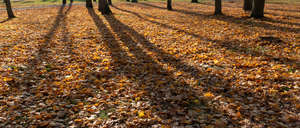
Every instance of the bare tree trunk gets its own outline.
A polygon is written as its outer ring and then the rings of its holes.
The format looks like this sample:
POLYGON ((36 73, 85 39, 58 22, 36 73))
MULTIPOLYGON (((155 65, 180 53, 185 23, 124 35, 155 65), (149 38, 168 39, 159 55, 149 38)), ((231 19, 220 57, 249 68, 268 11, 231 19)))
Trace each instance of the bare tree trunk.
POLYGON ((265 0, 254 0, 253 6, 252 10, 251 17, 257 18, 261 18, 264 17, 264 10, 265 0))
POLYGON ((108 4, 111 5, 112 5, 112 0, 108 0, 108 4))
POLYGON ((218 15, 222 14, 222 1, 220 0, 215 0, 215 13, 213 14, 218 15))
POLYGON ((68 2, 65 0, 61 1, 63 2, 63 6, 64 5, 68 2))
POLYGON ((253 0, 244 0, 243 10, 244 9, 246 11, 251 11, 252 10, 253 0))
POLYGON ((92 0, 86 0, 86 7, 89 8, 93 8, 92 0))
POLYGON ((103 15, 110 15, 112 13, 109 7, 107 0, 99 0, 98 9, 102 14, 103 15))
POLYGON ((172 0, 167 0, 167 8, 168 10, 172 10, 172 0))
POLYGON ((137 0, 131 0, 131 2, 136 3, 139 1, 137 0))
POLYGON ((15 18, 15 16, 12 10, 10 0, 4 0, 5 4, 6 4, 6 8, 8 16, 8 18, 15 18))
POLYGON ((198 0, 191 0, 191 3, 198 3, 198 0))

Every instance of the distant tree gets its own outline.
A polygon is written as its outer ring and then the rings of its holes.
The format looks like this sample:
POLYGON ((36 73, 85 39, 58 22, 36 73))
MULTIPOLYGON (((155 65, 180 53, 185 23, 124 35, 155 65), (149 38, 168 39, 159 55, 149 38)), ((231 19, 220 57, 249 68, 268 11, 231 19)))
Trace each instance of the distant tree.
POLYGON ((137 0, 131 0, 131 2, 136 3, 139 1, 137 0))
POLYGON ((252 10, 253 0, 244 0, 243 10, 244 9, 246 11, 251 11, 252 10))
POLYGON ((86 7, 89 8, 93 8, 92 0, 86 0, 86 7))
POLYGON ((191 0, 191 3, 198 3, 198 0, 191 0))
POLYGON ((264 12, 265 0, 254 0, 253 5, 252 12, 251 13, 251 17, 257 18, 261 18, 264 17, 264 12))
POLYGON ((112 13, 109 7, 107 0, 99 0, 98 9, 102 14, 103 15, 110 15, 112 13))
POLYGON ((61 1, 63 2, 63 6, 64 5, 68 2, 65 0, 61 1))
POLYGON ((218 15, 222 14, 222 0, 215 0, 215 13, 213 14, 218 15))
POLYGON ((108 0, 108 4, 111 5, 112 5, 112 0, 108 0))
POLYGON ((8 18, 15 18, 15 16, 12 10, 11 4, 10 0, 4 0, 5 3, 8 16, 8 18))
POLYGON ((167 8, 168 10, 172 10, 172 0, 167 0, 167 8))

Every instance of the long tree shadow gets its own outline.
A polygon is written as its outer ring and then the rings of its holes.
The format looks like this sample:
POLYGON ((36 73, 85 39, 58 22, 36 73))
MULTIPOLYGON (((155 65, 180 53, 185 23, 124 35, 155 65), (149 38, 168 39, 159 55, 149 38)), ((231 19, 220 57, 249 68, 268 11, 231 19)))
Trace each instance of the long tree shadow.
MULTIPOLYGON (((248 54, 252 56, 257 56, 257 57, 261 56, 266 57, 268 61, 274 61, 281 64, 294 65, 294 64, 299 65, 297 60, 293 60, 288 58, 280 57, 275 57, 272 55, 271 55, 257 51, 252 50, 245 46, 245 47, 240 46, 240 44, 244 44, 240 41, 236 40, 226 41, 209 39, 209 38, 198 35, 194 33, 189 32, 166 24, 161 23, 156 21, 150 20, 140 15, 139 13, 123 9, 120 8, 115 6, 111 6, 114 8, 118 10, 132 14, 142 19, 152 23, 163 27, 168 29, 177 30, 178 32, 182 32, 188 35, 190 35, 203 41, 210 42, 214 42, 217 47, 220 47, 225 48, 231 51, 237 52, 240 54, 248 54)), ((152 18, 156 18, 157 17, 153 17, 149 16, 152 18)))
MULTIPOLYGON (((214 19, 227 22, 229 23, 233 23, 243 25, 255 27, 258 27, 270 30, 275 30, 286 31, 290 32, 297 33, 300 31, 300 28, 295 28, 279 26, 274 25, 266 23, 260 22, 259 23, 253 22, 240 22, 249 18, 247 17, 242 18, 238 18, 231 16, 217 16, 207 15, 199 13, 186 10, 178 9, 174 9, 173 11, 189 15, 196 16, 206 19, 214 19)), ((152 4, 147 3, 143 2, 144 3, 139 3, 135 5, 146 6, 161 9, 165 9, 165 8, 152 4)), ((287 24, 289 23, 284 23, 287 24)))
MULTIPOLYGON (((50 94, 49 88, 52 90, 51 85, 45 86, 44 82, 47 81, 53 82, 53 78, 56 77, 56 72, 51 69, 50 64, 54 63, 55 58, 48 56, 56 44, 52 42, 55 37, 57 31, 64 21, 72 6, 73 5, 69 5, 69 6, 65 11, 65 6, 61 6, 58 11, 58 12, 53 24, 50 29, 46 34, 40 41, 40 44, 37 51, 33 53, 33 59, 29 59, 27 65, 25 65, 26 68, 21 70, 25 70, 20 74, 18 73, 13 77, 20 78, 13 81, 8 82, 12 86, 12 90, 16 89, 17 90, 22 92, 20 93, 26 97, 17 102, 23 106, 15 110, 15 111, 22 114, 18 116, 19 125, 25 122, 27 123, 22 125, 25 127, 29 127, 29 125, 34 125, 38 126, 41 122, 31 119, 29 114, 24 113, 29 108, 33 109, 32 112, 37 112, 41 111, 39 107, 36 107, 40 104, 47 104, 46 101, 40 101, 36 99, 33 99, 33 97, 38 97, 38 95, 42 95, 46 97, 51 97, 55 95, 50 94), (46 69, 47 70, 46 74, 41 72, 46 69)), ((55 116, 51 116, 49 119, 55 118, 55 116)), ((18 95, 17 93, 12 95, 18 95)), ((16 115, 10 115, 13 117, 16 115)), ((10 124, 14 126, 16 124, 10 124)))
POLYGON ((44 37, 42 43, 43 44, 39 46, 36 56, 33 60, 30 60, 31 67, 34 69, 32 70, 33 72, 36 67, 35 65, 39 65, 38 64, 43 62, 43 60, 50 60, 47 57, 47 53, 52 46, 51 42, 54 37, 56 32, 64 19, 70 10, 72 6, 72 4, 70 4, 67 10, 64 13, 63 11, 65 7, 64 5, 61 6, 58 12, 58 15, 55 20, 53 25, 49 31, 44 37))
POLYGON ((300 27, 300 23, 287 22, 283 21, 275 20, 271 18, 265 17, 261 20, 264 21, 275 23, 283 24, 290 25, 294 25, 298 27, 300 27))
POLYGON ((2 21, 0 21, 0 23, 4 23, 14 18, 8 18, 2 21))
MULTIPOLYGON (((158 47, 150 42, 144 37, 131 28, 121 22, 112 16, 105 16, 105 18, 114 32, 109 32, 109 30, 91 8, 89 12, 99 30, 109 42, 104 42, 108 49, 110 50, 113 60, 116 70, 122 70, 130 80, 141 85, 146 85, 147 98, 151 100, 152 104, 158 106, 158 110, 163 111, 161 118, 173 121, 171 117, 176 115, 182 117, 180 114, 187 115, 189 110, 192 110, 189 105, 191 99, 199 98, 200 94, 195 92, 195 91, 189 84, 177 77, 172 75, 172 71, 165 70, 159 62, 170 65, 175 68, 176 71, 181 71, 187 73, 189 77, 196 79, 201 80, 204 92, 209 91, 213 92, 216 95, 226 98, 233 98, 233 99, 232 103, 245 104, 252 102, 252 100, 247 98, 247 96, 252 97, 262 95, 258 92, 254 92, 249 89, 242 91, 230 84, 231 81, 236 78, 226 80, 219 76, 207 72, 203 70, 187 64, 180 59, 166 53, 158 47), (118 41, 114 39, 113 34, 115 34, 129 50, 134 56, 134 58, 130 57, 122 48, 118 41), (156 54, 155 59, 146 53, 145 50, 156 54), (164 86, 161 86, 153 81, 168 81, 162 84, 164 86), (235 99, 231 94, 237 94, 235 99), (178 110, 182 110, 183 113, 179 114, 178 110), (217 85, 217 83, 222 83, 221 85, 217 85), (155 80, 150 82, 149 79, 155 80), (148 95, 152 93, 154 95, 148 95), (192 97, 194 98, 187 98, 192 97)), ((230 118, 228 123, 238 124, 234 118, 230 113, 231 110, 215 109, 216 108, 206 106, 205 111, 214 115, 221 112, 224 118, 230 118)), ((243 113, 248 121, 259 122, 262 120, 256 120, 252 114, 244 109, 245 113, 243 113)), ((259 100, 257 104, 264 105, 270 100, 259 97, 259 100)), ((199 122, 196 121, 192 123, 198 124, 199 122)), ((195 106, 197 107, 201 109, 201 106, 195 106)), ((259 114, 263 114, 263 112, 258 112, 259 114)), ((271 117, 272 114, 266 114, 271 117)))
POLYGON ((285 14, 286 15, 282 14, 277 14, 273 12, 267 11, 264 13, 267 14, 275 16, 284 16, 284 18, 290 19, 288 18, 294 19, 298 19, 296 20, 300 19, 300 16, 287 15, 285 14))
MULTIPOLYGON (((185 116, 191 108, 204 107, 206 112, 211 114, 216 113, 216 111, 204 105, 198 105, 192 106, 192 99, 199 99, 199 94, 196 94, 194 90, 186 83, 183 81, 178 80, 173 77, 172 72, 167 71, 140 47, 138 45, 138 41, 132 38, 130 33, 128 33, 127 28, 129 28, 117 20, 112 16, 105 16, 105 18, 109 23, 113 31, 120 39, 125 46, 129 48, 129 52, 135 56, 133 57, 128 56, 119 43, 113 36, 113 35, 100 18, 95 13, 93 9, 89 9, 88 11, 102 35, 105 35, 104 39, 109 41, 104 42, 112 57, 114 66, 118 72, 124 72, 127 78, 128 78, 134 83, 136 83, 141 86, 140 89, 142 89, 142 85, 147 86, 143 89, 147 92, 143 95, 145 99, 150 99, 152 106, 156 106, 156 110, 151 110, 161 112, 160 117, 165 120, 172 119, 172 117, 177 116, 177 118, 183 119, 190 120, 185 118, 185 116), (162 84, 157 84, 158 81, 164 81, 162 84), (181 112, 186 114, 177 114, 181 112)), ((194 125, 199 127, 199 122, 194 122, 194 125)), ((170 123, 171 124, 175 123, 173 119, 170 123)), ((144 126, 149 126, 149 124, 144 124, 144 126)))
POLYGON ((279 11, 286 12, 295 12, 299 13, 300 11, 300 10, 287 9, 277 8, 266 8, 269 10, 279 11))

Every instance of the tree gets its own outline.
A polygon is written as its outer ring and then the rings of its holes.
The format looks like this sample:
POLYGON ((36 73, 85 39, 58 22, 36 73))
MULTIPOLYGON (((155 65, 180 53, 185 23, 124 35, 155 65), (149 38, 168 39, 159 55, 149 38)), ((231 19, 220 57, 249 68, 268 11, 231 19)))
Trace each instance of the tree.
POLYGON ((244 3, 243 8, 245 11, 249 11, 252 10, 253 0, 244 0, 244 3))
POLYGON ((96 0, 92 0, 95 2, 96 2, 96 0))
POLYGON ((108 4, 111 5, 112 5, 112 0, 108 0, 108 4))
POLYGON ((65 0, 61 1, 63 2, 63 5, 65 5, 67 1, 65 0))
POLYGON ((167 0, 167 8, 168 10, 172 10, 172 0, 167 0))
POLYGON ((254 0, 253 5, 252 12, 251 13, 251 17, 257 18, 261 18, 264 17, 264 12, 265 0, 254 0))
POLYGON ((112 13, 109 7, 107 0, 99 0, 98 9, 102 14, 103 15, 108 15, 112 13))
POLYGON ((86 0, 86 7, 89 8, 93 8, 92 0, 86 0))
POLYGON ((70 3, 73 3, 73 0, 70 0, 70 3))
POLYGON ((131 0, 131 2, 136 3, 139 1, 137 0, 131 0))
POLYGON ((5 4, 6 4, 6 8, 8 16, 8 18, 15 18, 15 16, 13 12, 11 7, 11 3, 10 0, 4 0, 5 4))
POLYGON ((221 15, 222 13, 222 1, 220 0, 215 0, 215 13, 213 14, 217 15, 221 15))
POLYGON ((198 0, 191 0, 191 3, 198 3, 198 0))

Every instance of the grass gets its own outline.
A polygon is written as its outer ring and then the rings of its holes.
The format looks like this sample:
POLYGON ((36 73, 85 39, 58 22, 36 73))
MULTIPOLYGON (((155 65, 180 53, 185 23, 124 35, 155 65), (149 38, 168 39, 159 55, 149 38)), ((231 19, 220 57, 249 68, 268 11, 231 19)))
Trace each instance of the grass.
MULTIPOLYGON (((22 0, 14 1, 12 0, 12 3, 13 7, 22 7, 33 6, 46 5, 61 4, 62 2, 62 0, 22 0)), ((268 0, 265 2, 275 4, 281 4, 296 3, 300 3, 300 0, 268 0)), ((165 0, 140 0, 138 1, 151 2, 156 2, 167 1, 165 0)), ((74 0, 74 3, 78 3, 85 2, 85 0, 74 0)), ((127 0, 113 0, 113 3, 118 2, 124 2, 127 0)), ((183 1, 187 2, 191 0, 172 0, 175 1, 183 1)), ((206 2, 211 0, 199 0, 199 2, 206 2)), ((4 7, 4 4, 0 4, 0 7, 4 7)), ((69 1, 70 0, 67 0, 67 4, 69 1)))
MULTIPOLYGON (((12 1, 12 6, 16 8, 17 7, 26 7, 37 6, 54 5, 58 4, 58 5, 62 3, 62 0, 21 0, 17 1, 12 1)), ((299 4, 300 2, 300 0, 268 0, 265 2, 272 4, 292 4, 296 3, 299 4)), ((166 0, 138 0, 141 2, 159 2, 164 1, 166 0)), ((85 2, 85 0, 74 0, 74 3, 81 3, 85 2)), ((172 1, 181 2, 188 2, 191 0, 174 0, 172 1)), ((120 2, 124 2, 127 0, 113 0, 113 3, 120 2)), ((0 3, 0 9, 5 7, 3 3, 0 3)), ((209 2, 209 0, 199 0, 199 2, 209 2)), ((69 0, 67 0, 67 3, 69 3, 69 0)))

